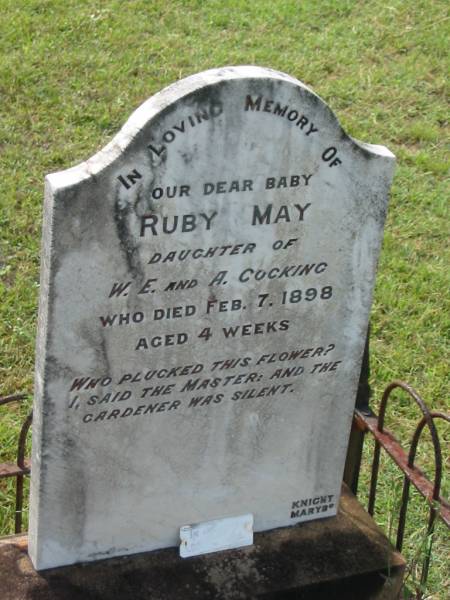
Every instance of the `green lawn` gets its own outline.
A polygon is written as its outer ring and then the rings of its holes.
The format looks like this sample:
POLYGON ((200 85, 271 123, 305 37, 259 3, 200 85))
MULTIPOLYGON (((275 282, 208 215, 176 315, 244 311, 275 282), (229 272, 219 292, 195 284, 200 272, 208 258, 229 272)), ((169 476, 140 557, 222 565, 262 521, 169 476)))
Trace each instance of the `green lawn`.
MULTIPOLYGON (((0 201, 0 394, 32 390, 39 269, 40 233, 44 175, 84 160, 109 141, 139 104, 166 85, 195 72, 229 64, 258 64, 287 72, 309 85, 328 102, 349 134, 364 141, 386 145, 398 159, 377 282, 372 321, 371 360, 375 408, 382 389, 392 378, 403 378, 418 390, 432 408, 448 411, 448 353, 449 305, 448 150, 449 146, 448 97, 450 10, 445 0, 323 1, 154 0, 148 1, 0 0, 0 159, 2 178, 0 201)), ((440 527, 435 543, 435 560, 427 591, 432 598, 447 598, 450 548, 447 531, 440 527)), ((403 394, 395 395, 388 420, 403 438, 413 429, 419 415, 403 394)), ((0 410, 0 461, 11 460, 14 438, 24 409, 0 410)), ((391 491, 400 486, 388 464, 383 471, 385 493, 380 495, 378 518, 388 524, 394 500, 391 491)), ((0 527, 5 534, 11 528, 11 491, 3 480, 0 486, 0 527)), ((424 542, 420 514, 413 511, 408 529, 408 557, 424 542)), ((440 426, 449 469, 449 427, 440 426)), ((429 444, 425 443, 420 456, 431 476, 429 444)), ((448 475, 443 484, 448 498, 450 487, 448 475)))

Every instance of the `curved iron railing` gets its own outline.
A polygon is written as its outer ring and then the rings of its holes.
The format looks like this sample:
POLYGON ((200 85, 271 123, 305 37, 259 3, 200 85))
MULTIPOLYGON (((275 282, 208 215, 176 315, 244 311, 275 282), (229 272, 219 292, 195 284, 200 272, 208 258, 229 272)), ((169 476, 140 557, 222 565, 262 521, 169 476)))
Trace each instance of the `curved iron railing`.
MULTIPOLYGON (((15 477, 16 481, 15 506, 15 533, 21 533, 22 529, 23 498, 24 482, 24 477, 30 474, 30 460, 25 457, 26 443, 27 436, 32 422, 32 412, 30 412, 23 423, 19 434, 16 454, 17 458, 15 464, 9 463, 4 463, 0 464, 0 478, 15 477)), ((0 406, 15 402, 21 402, 27 398, 28 394, 16 394, 4 397, 0 397, 0 406)))
MULTIPOLYGON (((403 381, 396 380, 387 386, 381 400, 379 415, 375 415, 368 407, 355 410, 354 425, 359 432, 372 434, 375 440, 369 490, 368 511, 373 517, 375 505, 380 463, 380 454, 382 448, 404 474, 403 487, 399 511, 396 540, 396 549, 402 551, 408 509, 411 483, 429 504, 429 512, 427 528, 427 538, 431 541, 426 547, 420 578, 420 586, 422 590, 427 581, 431 559, 433 534, 437 516, 441 519, 446 526, 450 529, 450 503, 441 496, 442 466, 442 449, 438 433, 434 421, 438 418, 450 423, 450 415, 435 411, 430 411, 422 398, 413 388, 403 381), (385 418, 389 398, 395 389, 400 389, 404 391, 415 401, 421 412, 422 416, 416 427, 411 440, 409 452, 407 454, 401 444, 385 426, 385 418), (434 482, 430 481, 420 468, 416 466, 415 461, 418 445, 425 426, 428 428, 433 446, 434 462, 434 482)), ((357 489, 357 475, 353 474, 352 480, 348 482, 356 495, 357 489)))

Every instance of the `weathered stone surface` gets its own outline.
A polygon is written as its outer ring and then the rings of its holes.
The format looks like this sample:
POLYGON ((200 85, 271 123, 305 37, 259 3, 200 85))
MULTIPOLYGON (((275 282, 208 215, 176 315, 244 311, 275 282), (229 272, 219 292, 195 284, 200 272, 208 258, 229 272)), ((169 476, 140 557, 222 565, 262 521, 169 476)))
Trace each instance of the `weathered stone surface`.
POLYGON ((175 549, 168 549, 137 555, 54 569, 39 573, 35 571, 27 555, 26 537, 13 537, 9 540, 0 540, 0 597, 4 600, 160 600, 198 599, 229 600, 247 598, 321 600, 385 600, 398 598, 405 566, 403 558, 392 547, 370 517, 344 488, 338 515, 335 519, 310 522, 292 527, 256 534, 254 547, 230 551, 182 560, 175 549))
POLYGON ((176 83, 140 106, 109 146, 82 165, 47 177, 37 358, 29 551, 37 569, 178 545, 179 526, 252 512, 256 532, 335 515, 381 239, 394 158, 386 148, 358 143, 344 133, 332 112, 313 92, 288 75, 253 66, 211 70, 176 83))

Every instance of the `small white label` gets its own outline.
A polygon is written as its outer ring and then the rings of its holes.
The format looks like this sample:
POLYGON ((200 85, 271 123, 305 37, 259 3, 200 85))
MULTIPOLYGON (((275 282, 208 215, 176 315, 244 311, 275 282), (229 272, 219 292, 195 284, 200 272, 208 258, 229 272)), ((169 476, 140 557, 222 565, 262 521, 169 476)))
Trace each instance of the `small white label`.
POLYGON ((247 514, 241 516, 224 518, 191 525, 185 525, 180 528, 180 556, 184 558, 208 553, 251 545, 253 544, 253 514, 247 514))

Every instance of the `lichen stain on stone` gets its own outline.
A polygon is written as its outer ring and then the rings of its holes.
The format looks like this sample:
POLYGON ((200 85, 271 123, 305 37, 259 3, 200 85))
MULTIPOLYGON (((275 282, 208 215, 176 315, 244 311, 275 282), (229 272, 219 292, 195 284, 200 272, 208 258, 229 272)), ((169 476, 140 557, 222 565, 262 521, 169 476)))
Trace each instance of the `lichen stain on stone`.
POLYGON ((130 218, 134 212, 134 206, 128 203, 122 206, 119 195, 117 193, 114 204, 114 221, 121 249, 130 273, 134 279, 143 279, 144 275, 143 269, 140 261, 139 250, 133 233, 130 228, 130 218))
POLYGON ((140 188, 137 193, 135 199, 132 203, 133 210, 137 217, 142 217, 154 213, 158 212, 157 208, 157 203, 153 200, 151 196, 152 192, 155 187, 159 187, 155 182, 155 177, 153 177, 151 181, 147 182, 145 188, 140 188))
POLYGON ((103 330, 101 330, 100 352, 103 360, 104 368, 104 372, 107 373, 111 373, 112 369, 109 358, 108 351, 106 344, 105 335, 106 332, 103 330))
POLYGON ((192 163, 195 153, 196 152, 181 152, 181 156, 183 160, 183 161, 186 166, 192 163))

